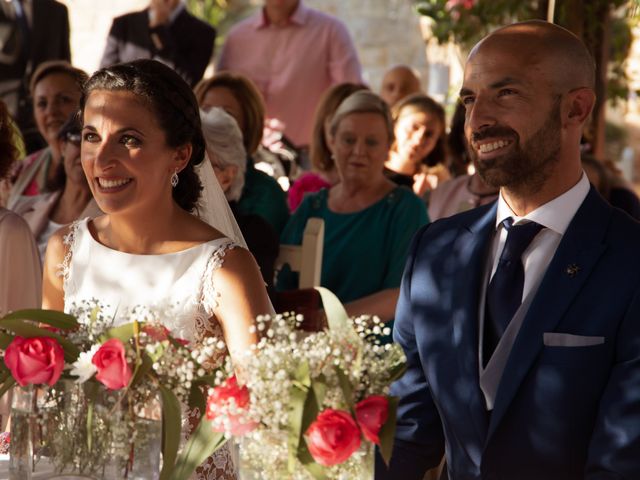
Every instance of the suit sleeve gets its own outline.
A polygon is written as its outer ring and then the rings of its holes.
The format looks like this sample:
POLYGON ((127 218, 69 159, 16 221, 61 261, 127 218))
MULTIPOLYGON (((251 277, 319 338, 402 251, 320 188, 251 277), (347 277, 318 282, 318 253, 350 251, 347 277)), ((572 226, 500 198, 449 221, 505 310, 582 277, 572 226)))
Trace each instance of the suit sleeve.
POLYGON ((590 480, 610 480, 626 478, 640 478, 640 289, 639 287, 623 321, 617 337, 616 358, 608 383, 602 396, 594 430, 590 442, 585 479, 590 480))
POLYGON ((108 67, 115 64, 120 63, 120 39, 124 38, 123 23, 116 19, 113 22, 109 32, 104 52, 100 64, 100 68, 108 67))
POLYGON ((420 249, 424 248, 425 226, 416 234, 402 280, 400 295, 397 307, 393 335, 394 341, 401 345, 406 355, 408 368, 403 377, 392 385, 391 394, 400 398, 397 416, 397 425, 393 452, 388 469, 378 454, 376 460, 376 480, 421 480, 428 469, 438 466, 444 453, 444 437, 439 415, 431 395, 418 348, 419 341, 416 337, 414 321, 416 317, 414 313, 417 307, 412 301, 412 282, 416 269, 421 267, 415 262, 420 249))
POLYGON ((174 25, 157 27, 151 30, 151 34, 157 34, 163 47, 155 52, 155 58, 171 65, 192 87, 202 78, 207 67, 212 58, 216 33, 213 28, 185 12, 186 18, 174 25))

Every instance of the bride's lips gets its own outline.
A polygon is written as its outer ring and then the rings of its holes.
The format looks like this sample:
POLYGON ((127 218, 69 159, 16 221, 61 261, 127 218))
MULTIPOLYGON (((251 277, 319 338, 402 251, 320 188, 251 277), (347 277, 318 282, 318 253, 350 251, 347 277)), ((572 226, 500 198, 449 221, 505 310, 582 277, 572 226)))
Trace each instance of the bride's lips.
POLYGON ((133 179, 124 177, 96 177, 95 182, 98 188, 101 193, 116 193, 121 191, 125 189, 132 183, 133 179))

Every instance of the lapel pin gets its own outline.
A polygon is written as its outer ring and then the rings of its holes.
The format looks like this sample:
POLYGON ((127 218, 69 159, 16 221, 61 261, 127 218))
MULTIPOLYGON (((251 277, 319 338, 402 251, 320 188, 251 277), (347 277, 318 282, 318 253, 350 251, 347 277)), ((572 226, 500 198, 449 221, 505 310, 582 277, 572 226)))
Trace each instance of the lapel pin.
POLYGON ((568 265, 565 271, 567 275, 571 278, 574 278, 580 270, 579 266, 575 264, 571 264, 569 265, 568 265))

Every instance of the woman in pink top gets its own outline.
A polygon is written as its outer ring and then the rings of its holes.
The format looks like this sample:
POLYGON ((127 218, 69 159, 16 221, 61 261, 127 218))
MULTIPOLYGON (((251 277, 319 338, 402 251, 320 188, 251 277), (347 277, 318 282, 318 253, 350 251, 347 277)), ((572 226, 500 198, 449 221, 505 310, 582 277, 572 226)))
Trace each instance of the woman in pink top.
POLYGON ((58 167, 61 163, 61 153, 58 146, 57 137, 59 130, 72 113, 78 110, 82 87, 88 77, 85 72, 72 66, 65 61, 51 61, 42 63, 33 74, 30 86, 30 92, 33 99, 33 107, 35 120, 39 131, 47 143, 47 147, 30 155, 20 163, 17 171, 13 173, 13 184, 7 204, 7 208, 13 209, 21 196, 29 196, 38 195, 49 191, 48 184, 54 180, 58 167))

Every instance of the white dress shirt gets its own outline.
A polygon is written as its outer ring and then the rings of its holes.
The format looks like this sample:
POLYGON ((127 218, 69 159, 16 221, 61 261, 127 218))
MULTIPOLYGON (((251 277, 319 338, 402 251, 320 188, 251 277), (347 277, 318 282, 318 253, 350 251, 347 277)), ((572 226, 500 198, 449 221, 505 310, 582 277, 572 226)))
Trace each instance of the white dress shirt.
POLYGON ((498 201, 496 223, 496 234, 493 241, 490 260, 487 265, 491 265, 489 281, 495 273, 507 236, 507 231, 501 223, 510 216, 514 219, 514 226, 533 220, 544 227, 532 241, 522 256, 524 271, 523 299, 528 297, 530 293, 534 294, 553 257, 562 238, 575 214, 589 192, 590 184, 584 171, 578 183, 566 192, 522 217, 517 216, 511 209, 504 199, 501 192, 498 201))

